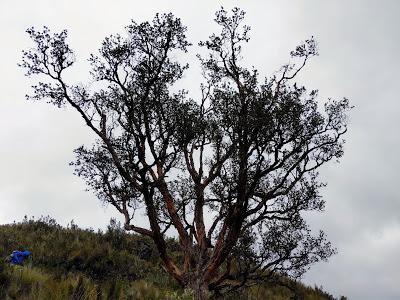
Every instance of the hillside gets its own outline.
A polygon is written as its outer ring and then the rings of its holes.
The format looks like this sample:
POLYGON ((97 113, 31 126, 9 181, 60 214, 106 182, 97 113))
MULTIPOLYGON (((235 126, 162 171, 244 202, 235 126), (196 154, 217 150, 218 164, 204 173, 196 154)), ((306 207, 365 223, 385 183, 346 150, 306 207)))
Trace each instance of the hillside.
MULTIPOLYGON (((24 218, 23 222, 0 226, 0 299, 184 299, 192 299, 190 291, 183 291, 164 271, 151 240, 137 235, 127 234, 116 222, 111 221, 106 232, 80 229, 73 222, 66 228, 58 225, 54 219, 47 217, 37 220, 24 218), (3 259, 15 249, 29 249, 33 254, 24 267, 7 265, 3 259)), ((291 299, 293 293, 288 288, 266 284, 244 290, 239 294, 229 295, 224 299, 265 299, 276 300, 291 299)), ((331 300, 335 298, 321 289, 307 287, 300 283, 287 280, 287 285, 297 290, 299 295, 305 300, 331 300)), ((178 244, 172 239, 167 242, 172 251, 178 244)), ((178 261, 178 252, 174 252, 178 261)))

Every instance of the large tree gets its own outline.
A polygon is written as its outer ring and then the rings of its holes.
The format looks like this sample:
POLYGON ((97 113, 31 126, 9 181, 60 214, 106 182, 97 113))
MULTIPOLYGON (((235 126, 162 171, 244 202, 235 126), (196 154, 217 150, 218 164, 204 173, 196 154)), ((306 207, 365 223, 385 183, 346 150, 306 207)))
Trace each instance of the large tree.
POLYGON ((343 153, 343 135, 346 131, 346 113, 349 108, 348 100, 328 101, 323 108, 317 104, 317 90, 309 91, 292 81, 311 57, 318 54, 314 39, 307 40, 291 52, 292 63, 285 65, 274 76, 260 80, 257 69, 242 66, 241 48, 248 40, 249 27, 241 25, 245 13, 235 8, 230 14, 222 8, 214 18, 222 31, 199 44, 208 54, 200 57, 204 80, 200 85, 201 98, 189 99, 186 91, 176 91, 175 85, 188 67, 174 59, 191 46, 185 37, 186 27, 172 14, 156 15, 152 22, 132 23, 126 27, 126 36, 115 35, 105 38, 98 55, 91 55, 90 85, 73 85, 66 82, 64 75, 74 62, 74 54, 66 42, 67 32, 51 33, 48 27, 39 32, 33 28, 27 30, 36 47, 23 52, 22 66, 28 75, 44 74, 47 80, 37 83, 28 99, 44 99, 58 106, 72 106, 98 138, 91 147, 81 146, 76 151, 75 169, 102 201, 109 203, 125 218, 125 229, 150 237, 154 241, 166 270, 183 286, 194 288, 198 299, 202 299, 266 280, 275 280, 281 275, 297 277, 302 275, 312 263, 328 258, 334 251, 322 232, 313 235, 304 219, 304 211, 321 211, 325 204, 318 191, 324 185, 318 181, 317 169, 330 160, 340 158, 343 153), (178 237, 182 256, 174 260, 169 254, 165 239, 170 233, 178 237), (136 226, 137 213, 144 210, 148 220, 149 228, 136 226))

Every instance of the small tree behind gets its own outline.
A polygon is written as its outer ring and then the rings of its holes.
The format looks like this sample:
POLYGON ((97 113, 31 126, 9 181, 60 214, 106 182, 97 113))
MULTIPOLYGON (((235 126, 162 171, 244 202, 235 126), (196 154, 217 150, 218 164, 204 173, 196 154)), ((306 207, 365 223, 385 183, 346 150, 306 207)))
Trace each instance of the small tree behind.
POLYGON ((319 194, 318 167, 343 154, 343 135, 346 131, 346 115, 349 105, 346 99, 326 103, 323 113, 318 108, 315 89, 309 92, 303 87, 291 82, 305 65, 309 58, 317 54, 315 41, 310 38, 290 53, 296 63, 284 65, 278 75, 260 80, 256 69, 248 69, 241 65, 241 48, 248 40, 249 27, 240 25, 244 17, 244 11, 235 8, 230 15, 222 8, 214 18, 222 31, 198 44, 208 50, 208 57, 199 57, 203 69, 204 81, 201 85, 201 99, 188 99, 185 91, 172 93, 171 88, 188 67, 173 59, 190 46, 185 36, 186 28, 172 14, 156 15, 152 23, 133 23, 126 28, 127 36, 114 35, 105 39, 97 55, 90 56, 92 86, 70 85, 64 79, 64 73, 74 62, 74 55, 66 42, 67 32, 52 34, 47 27, 43 31, 27 30, 36 47, 24 52, 22 65, 29 75, 41 74, 50 79, 35 86, 29 99, 45 99, 58 106, 68 105, 77 111, 98 138, 92 147, 82 146, 75 150, 77 158, 74 163, 76 174, 82 177, 101 200, 114 206, 125 217, 125 229, 152 237, 167 271, 182 285, 194 288, 199 299, 206 299, 211 291, 216 295, 265 280, 279 280, 278 275, 301 276, 311 264, 329 257, 334 251, 322 232, 313 237, 301 212, 323 210, 324 203, 319 194), (165 239, 171 228, 178 233, 183 260, 177 262, 169 255, 165 239), (145 208, 150 228, 135 226, 136 211, 145 208))

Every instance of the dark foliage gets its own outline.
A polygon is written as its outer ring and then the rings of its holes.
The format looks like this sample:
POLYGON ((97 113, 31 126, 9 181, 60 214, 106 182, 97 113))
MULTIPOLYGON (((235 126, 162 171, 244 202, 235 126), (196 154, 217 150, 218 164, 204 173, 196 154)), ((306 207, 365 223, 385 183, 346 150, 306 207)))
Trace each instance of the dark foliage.
MULTIPOLYGON (((165 268, 181 285, 196 288, 199 298, 206 298, 209 290, 217 295, 259 282, 273 280, 282 275, 298 278, 314 263, 326 259, 335 252, 321 231, 313 236, 303 217, 303 211, 320 211, 325 207, 318 190, 324 185, 318 181, 318 168, 329 161, 339 159, 343 154, 343 136, 347 130, 346 114, 349 108, 348 99, 328 101, 322 110, 318 106, 316 89, 310 91, 292 81, 311 57, 317 55, 316 43, 311 37, 291 52, 292 63, 285 65, 277 75, 261 80, 256 69, 242 66, 241 48, 248 40, 249 27, 241 25, 245 12, 234 8, 231 14, 221 8, 214 19, 222 31, 199 43, 209 54, 200 58, 204 76, 201 99, 188 99, 185 91, 171 92, 171 88, 182 76, 187 67, 174 59, 191 45, 185 37, 186 28, 172 14, 156 15, 153 22, 133 23, 126 27, 127 36, 114 35, 105 39, 97 55, 90 56, 92 68, 90 86, 68 84, 64 79, 64 73, 74 62, 74 54, 66 42, 67 33, 52 34, 48 28, 38 31, 32 28, 27 31, 35 44, 35 49, 24 52, 22 65, 29 75, 42 74, 49 80, 34 86, 30 99, 44 99, 58 106, 68 105, 77 111, 98 138, 92 147, 82 146, 75 150, 77 158, 74 163, 76 174, 82 177, 101 200, 114 206, 125 218, 124 228, 145 235, 153 240, 165 268), (173 256, 168 248, 167 231, 175 229, 179 237, 179 257, 173 256), (145 211, 150 227, 144 228, 134 225, 137 211, 145 211), (205 213, 214 219, 206 229, 205 213)), ((105 246, 97 251, 80 252, 72 264, 86 270, 88 260, 94 266, 101 254, 110 250, 105 246)), ((129 274, 129 258, 116 255, 112 263, 125 265, 125 273, 129 274)), ((101 272, 92 266, 92 277, 101 272)))

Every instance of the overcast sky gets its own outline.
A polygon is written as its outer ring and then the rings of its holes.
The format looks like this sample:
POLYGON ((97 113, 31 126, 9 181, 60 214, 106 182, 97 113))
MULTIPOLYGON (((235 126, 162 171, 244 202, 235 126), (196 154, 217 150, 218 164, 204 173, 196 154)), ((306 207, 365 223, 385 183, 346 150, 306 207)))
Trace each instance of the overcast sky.
MULTIPOLYGON (((207 38, 216 28, 212 21, 215 11, 222 5, 228 9, 238 5, 247 12, 246 22, 252 27, 251 40, 245 52, 246 64, 253 65, 264 75, 271 75, 289 60, 289 52, 301 41, 313 35, 318 40, 320 56, 312 60, 299 78, 308 88, 319 89, 320 99, 348 97, 356 108, 352 111, 344 157, 339 164, 332 163, 321 171, 322 178, 329 183, 323 192, 327 204, 325 214, 309 216, 312 228, 323 228, 339 251, 328 263, 320 263, 312 267, 303 279, 306 283, 320 286, 337 296, 345 295, 352 299, 400 299, 400 194, 398 182, 400 136, 398 132, 400 119, 399 81, 400 26, 399 21, 400 1, 383 0, 299 1, 288 0, 206 1, 88 1, 54 0, 16 1, 0 0, 0 146, 0 224, 7 223, 29 216, 50 215, 65 226, 72 219, 81 227, 104 228, 112 216, 119 217, 113 209, 102 206, 97 199, 85 190, 85 184, 72 174, 73 170, 68 164, 74 158, 72 150, 84 143, 90 142, 91 134, 77 115, 70 109, 58 109, 47 104, 27 102, 24 97, 31 83, 17 66, 21 56, 21 50, 32 45, 24 31, 31 26, 39 27, 46 25, 55 30, 68 29, 70 46, 75 50, 77 60, 71 78, 75 81, 86 81, 88 53, 97 51, 104 36, 117 32, 122 33, 132 18, 138 21, 151 20, 156 12, 172 12, 188 26, 188 37, 194 44, 207 38)), ((186 58, 193 67, 184 80, 185 87, 195 95, 200 78, 195 54, 197 50, 194 46, 186 58)))

